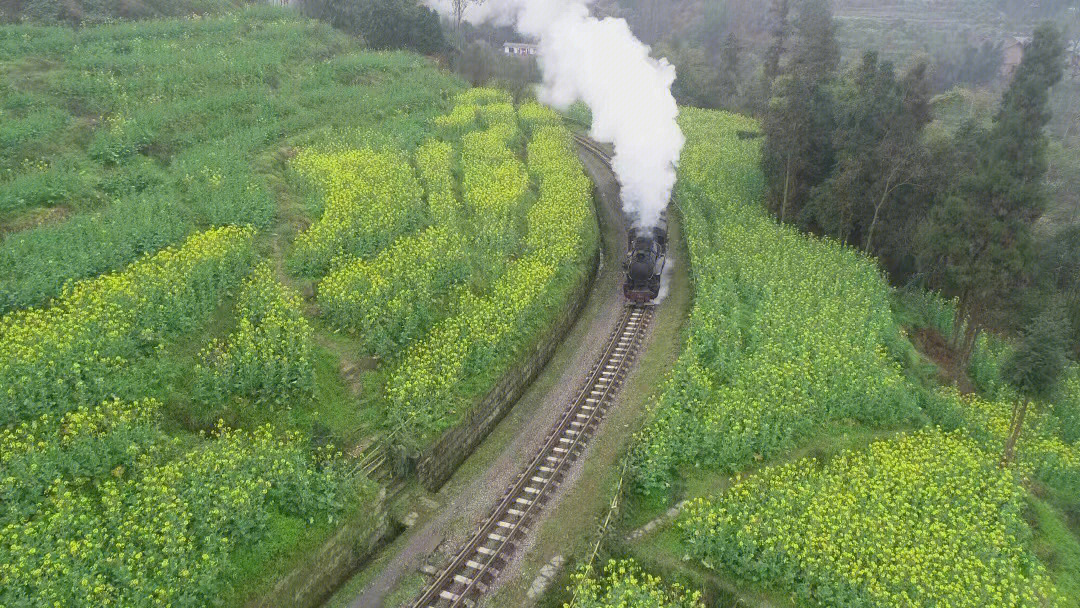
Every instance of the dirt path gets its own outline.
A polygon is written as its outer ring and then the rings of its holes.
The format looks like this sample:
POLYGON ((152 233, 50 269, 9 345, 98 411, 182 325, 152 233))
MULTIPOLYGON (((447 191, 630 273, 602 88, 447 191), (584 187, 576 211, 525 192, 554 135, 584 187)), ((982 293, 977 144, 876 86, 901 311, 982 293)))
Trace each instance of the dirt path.
POLYGON ((447 557, 465 541, 520 470, 541 446, 550 427, 572 398, 614 327, 623 303, 621 296, 621 256, 626 240, 618 194, 618 185, 610 171, 590 155, 582 154, 582 160, 600 191, 599 206, 604 252, 601 271, 579 319, 542 374, 485 442, 460 468, 434 499, 441 505, 430 520, 405 533, 408 538, 394 542, 403 545, 348 605, 352 608, 372 608, 383 605, 398 586, 438 551, 447 557))

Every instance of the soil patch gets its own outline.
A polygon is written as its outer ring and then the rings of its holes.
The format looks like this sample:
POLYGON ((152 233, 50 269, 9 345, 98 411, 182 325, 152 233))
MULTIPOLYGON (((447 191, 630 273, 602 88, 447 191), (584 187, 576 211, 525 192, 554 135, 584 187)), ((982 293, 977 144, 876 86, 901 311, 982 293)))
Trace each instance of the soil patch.
POLYGON ((975 393, 975 388, 965 369, 960 368, 958 357, 945 338, 939 331, 933 328, 921 328, 916 330, 911 335, 913 344, 919 352, 938 366, 943 383, 954 384, 962 394, 975 393))
POLYGON ((38 207, 19 213, 0 221, 0 236, 10 233, 18 232, 53 224, 61 223, 75 213, 72 209, 63 205, 46 207, 38 207))

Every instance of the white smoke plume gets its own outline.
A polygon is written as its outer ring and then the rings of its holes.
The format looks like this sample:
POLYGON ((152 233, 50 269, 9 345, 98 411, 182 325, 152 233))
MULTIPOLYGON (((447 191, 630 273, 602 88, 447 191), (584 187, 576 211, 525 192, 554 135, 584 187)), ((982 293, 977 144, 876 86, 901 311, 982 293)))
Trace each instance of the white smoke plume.
MULTIPOLYGON (((593 117, 592 136, 597 141, 614 144, 613 166, 621 184, 625 209, 643 228, 655 225, 669 202, 676 178, 676 168, 685 139, 676 121, 679 110, 670 88, 676 77, 675 68, 665 59, 652 59, 649 47, 635 38, 625 20, 612 18, 598 19, 590 15, 586 0, 488 0, 481 5, 470 7, 467 18, 473 22, 490 19, 515 22, 518 32, 539 40, 540 52, 539 62, 545 80, 540 92, 541 101, 563 110, 579 99, 591 108, 593 117)), ((449 16, 449 0, 424 0, 431 6, 449 16)))

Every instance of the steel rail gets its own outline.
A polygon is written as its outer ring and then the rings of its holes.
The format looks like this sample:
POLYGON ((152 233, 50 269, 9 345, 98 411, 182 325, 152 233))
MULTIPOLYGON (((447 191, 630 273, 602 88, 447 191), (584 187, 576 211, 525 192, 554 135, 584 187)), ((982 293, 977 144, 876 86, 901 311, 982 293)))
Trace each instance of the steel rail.
MULTIPOLYGON (((577 454, 591 428, 599 422, 608 403, 623 381, 652 315, 652 307, 628 305, 624 310, 599 361, 590 372, 581 390, 553 428, 539 452, 480 526, 474 535, 413 604, 413 608, 435 608, 441 601, 451 608, 473 603, 470 596, 487 591, 486 577, 496 578, 498 571, 495 566, 499 560, 506 560, 516 535, 529 532, 526 526, 540 509, 550 490, 558 484, 569 465, 576 461, 577 454), (517 505, 524 505, 524 510, 516 509, 517 505), (461 585, 457 593, 450 590, 461 585), (488 541, 495 541, 494 545, 488 547, 488 541)), ((573 134, 576 143, 597 157, 608 169, 612 169, 611 158, 589 138, 573 134)))
POLYGON ((602 163, 610 169, 613 170, 612 161, 611 157, 606 152, 590 139, 584 136, 574 133, 572 136, 576 143, 599 158, 602 163))
POLYGON ((493 578, 498 574, 494 567, 498 560, 505 559, 517 533, 527 530, 526 526, 569 466, 573 463, 590 427, 599 422, 604 409, 621 384, 636 352, 652 314, 652 307, 627 305, 599 362, 590 373, 583 387, 550 434, 543 447, 471 539, 414 604, 414 608, 429 608, 445 600, 450 608, 457 608, 466 604, 477 591, 484 592, 487 585, 482 579, 490 574, 493 578), (451 591, 455 584, 463 586, 459 591, 451 591), (494 546, 485 546, 488 540, 495 540, 494 546), (481 559, 469 559, 476 555, 484 555, 481 559), (524 504, 524 511, 513 507, 524 504), (585 422, 578 421, 584 415, 585 422))

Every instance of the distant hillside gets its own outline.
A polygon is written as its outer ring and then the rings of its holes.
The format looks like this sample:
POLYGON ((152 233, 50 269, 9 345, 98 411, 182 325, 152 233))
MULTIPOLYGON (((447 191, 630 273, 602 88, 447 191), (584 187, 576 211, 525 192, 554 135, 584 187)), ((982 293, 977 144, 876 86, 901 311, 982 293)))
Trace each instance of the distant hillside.
MULTIPOLYGON (((899 56, 953 44, 961 40, 1004 39, 1008 34, 1029 32, 1038 21, 1050 19, 1080 31, 1080 4, 1075 0, 1045 0, 1038 2, 1015 0, 834 0, 833 8, 840 25, 840 38, 847 55, 867 46, 875 46, 886 55, 899 56)), ((717 40, 734 31, 742 42, 751 47, 764 43, 770 26, 769 9, 772 0, 597 0, 593 6, 597 14, 624 17, 630 22, 636 34, 649 43, 682 38, 689 34, 698 39, 717 40)))
POLYGON ((99 23, 114 19, 129 19, 134 20, 163 17, 200 15, 224 12, 258 0, 7 0, 0 5, 0 22, 21 22, 82 24, 99 23))

